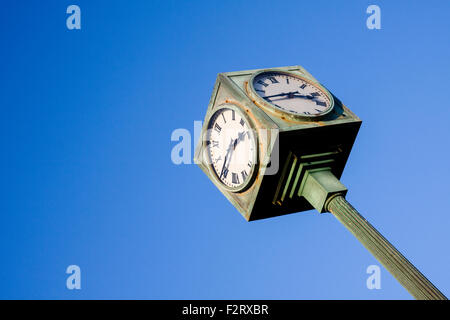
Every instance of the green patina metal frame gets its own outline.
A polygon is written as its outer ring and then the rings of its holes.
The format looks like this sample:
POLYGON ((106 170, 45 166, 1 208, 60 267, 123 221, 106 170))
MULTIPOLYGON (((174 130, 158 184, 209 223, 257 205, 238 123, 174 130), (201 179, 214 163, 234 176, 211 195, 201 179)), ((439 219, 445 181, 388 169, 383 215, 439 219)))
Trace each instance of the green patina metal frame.
POLYGON ((327 165, 328 170, 339 179, 341 175, 362 121, 346 107, 328 90, 315 78, 301 66, 289 66, 279 68, 261 69, 222 73, 218 75, 207 110, 202 130, 201 140, 197 145, 194 158, 196 162, 214 184, 248 221, 308 210, 314 208, 303 195, 299 195, 297 190, 301 184, 298 179, 293 190, 291 185, 293 180, 287 180, 283 169, 291 164, 290 154, 294 154, 299 158, 330 153, 333 154, 333 161, 327 165), (231 104, 240 109, 250 120, 258 136, 258 159, 252 183, 234 191, 218 181, 205 160, 204 149, 205 151, 204 134, 208 128, 208 122, 213 113, 224 104, 231 104), (275 71, 293 75, 316 85, 329 95, 333 102, 333 106, 327 114, 317 118, 294 117, 283 113, 271 112, 268 105, 262 105, 263 101, 252 92, 251 79, 261 73, 275 71), (279 171, 271 176, 266 174, 274 163, 270 161, 277 152, 279 171), (277 190, 290 187, 289 197, 284 196, 282 200, 276 198, 278 194, 277 190))
POLYGON ((387 269, 416 299, 426 299, 443 300, 448 299, 363 217, 344 199, 347 189, 339 180, 362 121, 348 109, 333 94, 334 108, 323 117, 305 120, 267 109, 269 106, 255 96, 254 88, 249 83, 254 76, 264 72, 276 71, 287 72, 306 78, 313 82, 318 83, 306 70, 299 66, 288 67, 224 73, 218 75, 202 130, 203 134, 208 128, 208 121, 213 113, 224 104, 232 104, 250 119, 255 130, 275 130, 277 134, 258 137, 258 162, 255 168, 255 178, 244 189, 230 190, 214 177, 215 173, 211 172, 204 156, 205 144, 202 139, 198 144, 195 154, 195 161, 205 173, 247 220, 255 220, 290 213, 308 210, 314 208, 319 212, 331 212, 387 269), (274 175, 265 175, 275 152, 279 155, 279 169, 274 175))

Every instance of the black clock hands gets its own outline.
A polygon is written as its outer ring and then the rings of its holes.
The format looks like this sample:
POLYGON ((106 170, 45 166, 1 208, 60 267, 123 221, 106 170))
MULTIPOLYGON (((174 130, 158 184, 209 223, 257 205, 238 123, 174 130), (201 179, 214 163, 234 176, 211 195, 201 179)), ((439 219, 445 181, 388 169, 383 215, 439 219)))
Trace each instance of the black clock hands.
MULTIPOLYGON (((228 170, 228 166, 226 166, 228 158, 229 156, 231 159, 231 154, 233 149, 234 149, 233 147, 235 143, 235 140, 231 139, 231 141, 224 159, 224 162, 221 171, 221 175, 220 173, 219 179, 221 179, 226 169, 228 170)), ((226 177, 226 174, 225 175, 226 177)))
POLYGON ((244 140, 245 136, 245 132, 244 131, 239 133, 238 132, 238 137, 235 141, 233 147, 233 149, 235 149, 237 145, 240 141, 244 140))
POLYGON ((311 95, 307 95, 293 94, 292 97, 306 98, 307 99, 312 100, 316 98, 316 96, 311 95))
POLYGON ((265 99, 281 96, 284 96, 289 95, 294 93, 298 93, 298 91, 295 92, 286 93, 282 93, 278 94, 267 96, 262 97, 265 99))
POLYGON ((275 97, 288 96, 287 98, 291 99, 292 98, 305 98, 311 100, 315 98, 315 96, 311 95, 303 95, 298 92, 299 91, 293 91, 295 92, 282 93, 268 96, 262 97, 265 99, 269 99, 275 97))
MULTIPOLYGON (((238 133, 238 138, 235 139, 233 143, 233 145, 232 152, 230 152, 229 157, 229 164, 231 161, 231 157, 232 159, 233 152, 236 148, 236 147, 240 141, 244 140, 245 136, 245 131, 238 133)), ((227 168, 228 170, 228 165, 227 168)))
POLYGON ((235 140, 231 139, 231 141, 224 159, 224 161, 219 178, 222 178, 223 175, 227 173, 224 172, 228 171, 228 167, 231 161, 231 159, 233 152, 240 141, 244 140, 245 136, 245 131, 238 133, 238 136, 235 140))

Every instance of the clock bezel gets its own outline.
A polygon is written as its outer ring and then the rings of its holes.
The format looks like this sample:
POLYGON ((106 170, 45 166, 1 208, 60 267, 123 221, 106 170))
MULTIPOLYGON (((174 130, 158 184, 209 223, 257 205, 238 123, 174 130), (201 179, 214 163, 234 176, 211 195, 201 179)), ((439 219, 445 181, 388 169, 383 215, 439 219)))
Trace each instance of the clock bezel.
POLYGON ((206 161, 206 165, 215 182, 221 186, 225 190, 236 193, 245 191, 252 185, 256 177, 258 161, 259 147, 259 142, 254 123, 242 108, 236 104, 228 102, 219 105, 214 108, 206 120, 207 126, 202 140, 203 142, 203 157, 206 161), (252 166, 248 175, 248 179, 242 184, 236 187, 231 187, 227 185, 221 180, 219 178, 212 164, 212 160, 210 155, 208 142, 209 140, 209 131, 211 128, 211 121, 216 113, 224 109, 230 109, 235 111, 243 118, 244 118, 248 125, 254 142, 254 153, 252 159, 252 166))
POLYGON ((327 116, 334 109, 335 105, 334 98, 330 92, 324 87, 321 84, 301 75, 287 71, 274 69, 265 69, 256 72, 252 75, 247 85, 250 90, 247 90, 257 105, 281 118, 286 117, 292 120, 301 121, 316 121, 321 119, 327 116), (286 110, 283 110, 262 98, 256 91, 253 84, 255 78, 265 73, 269 74, 271 73, 276 74, 280 74, 290 76, 302 80, 315 87, 327 96, 330 102, 330 107, 324 112, 319 114, 305 115, 301 115, 297 113, 290 112, 286 110))

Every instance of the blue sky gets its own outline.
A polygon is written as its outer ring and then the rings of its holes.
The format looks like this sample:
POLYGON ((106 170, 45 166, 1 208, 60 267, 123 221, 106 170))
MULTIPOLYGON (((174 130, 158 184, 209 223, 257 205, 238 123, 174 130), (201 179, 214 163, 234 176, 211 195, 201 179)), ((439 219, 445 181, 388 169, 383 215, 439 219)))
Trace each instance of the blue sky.
POLYGON ((349 189, 348 200, 446 295, 450 295, 449 216, 449 142, 450 26, 448 1, 250 1, 15 1, 3 4, 0 14, 1 40, 1 147, 0 299, 409 299, 410 295, 382 268, 381 290, 366 289, 366 267, 378 263, 331 214, 318 215, 314 211, 247 223, 195 165, 174 165, 170 159, 172 131, 177 128, 193 129, 193 120, 203 120, 217 72, 223 72, 301 64, 364 121, 341 180, 349 189), (80 265, 82 290, 66 290, 66 267, 73 264, 80 265), (81 30, 66 29, 66 8, 73 3, 81 7, 81 30), (366 8, 372 3, 381 6, 381 30, 368 30, 366 8))

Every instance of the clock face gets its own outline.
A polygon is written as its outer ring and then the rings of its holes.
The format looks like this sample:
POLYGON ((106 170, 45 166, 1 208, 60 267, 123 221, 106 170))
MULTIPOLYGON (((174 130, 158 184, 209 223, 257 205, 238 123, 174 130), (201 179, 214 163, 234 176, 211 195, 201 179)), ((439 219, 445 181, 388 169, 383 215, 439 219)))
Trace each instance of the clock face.
POLYGON ((251 82, 254 92, 272 107, 278 110, 295 116, 306 117, 315 117, 326 114, 333 108, 334 102, 332 97, 325 89, 318 85, 314 84, 310 81, 299 76, 284 72, 269 71, 271 72, 263 72, 255 75, 251 82))
POLYGON ((235 191, 243 189, 249 183, 253 173, 256 160, 256 151, 257 153, 256 139, 252 128, 247 119, 237 107, 227 105, 216 111, 209 120, 206 142, 207 150, 212 169, 220 182, 230 189, 235 191))

